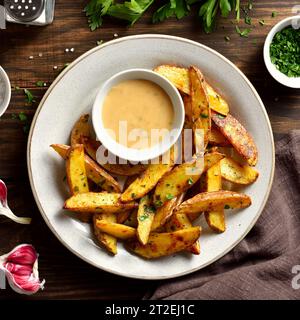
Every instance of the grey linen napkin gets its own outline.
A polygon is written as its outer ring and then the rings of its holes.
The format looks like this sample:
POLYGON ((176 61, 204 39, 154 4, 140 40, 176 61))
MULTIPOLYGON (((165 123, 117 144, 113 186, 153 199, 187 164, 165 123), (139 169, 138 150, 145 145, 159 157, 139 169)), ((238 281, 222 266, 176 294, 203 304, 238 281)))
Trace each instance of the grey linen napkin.
POLYGON ((265 209, 254 227, 242 242, 225 256, 210 266, 193 274, 176 279, 172 279, 161 283, 154 293, 147 297, 151 299, 300 299, 300 260, 300 129, 291 133, 276 143, 276 170, 272 190, 265 209))

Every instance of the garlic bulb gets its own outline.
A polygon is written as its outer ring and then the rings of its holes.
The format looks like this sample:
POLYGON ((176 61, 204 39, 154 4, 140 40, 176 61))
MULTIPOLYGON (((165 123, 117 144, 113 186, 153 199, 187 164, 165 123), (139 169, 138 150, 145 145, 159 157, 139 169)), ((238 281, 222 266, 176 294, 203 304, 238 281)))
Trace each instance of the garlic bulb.
POLYGON ((14 215, 14 214, 10 209, 7 202, 7 188, 4 182, 0 179, 0 215, 3 215, 9 218, 17 223, 24 224, 30 224, 31 222, 31 218, 18 217, 14 215))
POLYGON ((12 289, 18 293, 28 295, 36 293, 39 289, 43 289, 45 281, 44 279, 42 282, 39 280, 38 267, 38 256, 33 246, 28 244, 22 244, 13 249, 12 251, 7 254, 0 256, 0 269, 4 271, 9 284, 12 289))

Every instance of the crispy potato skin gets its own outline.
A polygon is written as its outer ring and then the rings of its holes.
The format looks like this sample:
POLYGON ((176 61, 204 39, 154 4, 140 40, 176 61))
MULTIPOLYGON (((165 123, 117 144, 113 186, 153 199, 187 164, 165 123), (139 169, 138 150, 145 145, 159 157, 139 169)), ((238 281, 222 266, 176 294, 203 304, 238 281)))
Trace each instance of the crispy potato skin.
POLYGON ((65 201, 64 208, 71 211, 85 212, 94 213, 104 213, 102 212, 111 213, 115 213, 119 212, 123 210, 128 210, 132 209, 138 205, 135 202, 123 203, 120 202, 120 194, 116 193, 112 193, 102 192, 98 193, 94 192, 89 192, 87 193, 83 193, 75 195, 65 201))
POLYGON ((141 198, 154 188, 159 180, 168 172, 173 168, 173 164, 150 164, 144 172, 124 191, 121 197, 121 202, 128 202, 137 199, 141 198))
POLYGON ((108 223, 115 223, 116 221, 116 216, 113 214, 102 213, 101 213, 94 214, 93 219, 94 234, 98 241, 98 243, 110 253, 114 255, 118 254, 117 253, 117 239, 111 235, 108 234, 101 231, 97 228, 96 223, 99 221, 104 221, 108 223))
POLYGON ((148 194, 145 196, 140 199, 140 201, 137 216, 138 225, 137 230, 137 236, 139 241, 144 245, 148 242, 149 235, 151 230, 151 226, 155 215, 155 211, 150 209, 152 209, 151 204, 151 200, 148 194))
POLYGON ((256 181, 259 175, 259 172, 253 168, 247 165, 242 166, 238 163, 232 159, 228 157, 224 158, 220 162, 221 173, 222 177, 228 181, 238 184, 247 185, 252 183, 256 181))
POLYGON ((118 239, 126 240, 127 239, 134 238, 136 235, 136 229, 125 225, 112 222, 110 222, 103 220, 97 220, 96 223, 95 227, 101 232, 107 233, 108 234, 118 239))
POLYGON ((67 179, 71 195, 76 195, 74 194, 89 192, 89 190, 86 172, 84 156, 84 150, 82 145, 75 145, 69 149, 66 162, 66 171, 67 179))
POLYGON ((199 69, 193 66, 189 67, 190 87, 191 103, 192 107, 193 121, 197 124, 196 129, 200 129, 204 130, 204 147, 208 144, 208 137, 211 126, 211 113, 207 94, 206 89, 204 77, 199 69))
POLYGON ((258 151, 253 139, 240 122, 231 115, 229 114, 225 117, 221 116, 217 113, 213 113, 212 116, 213 121, 221 132, 227 139, 241 156, 243 156, 247 161, 249 165, 254 166, 257 164, 258 156, 258 151))
POLYGON ((155 68, 154 71, 165 77, 171 82, 174 84, 177 89, 184 93, 189 95, 190 93, 190 82, 188 73, 188 69, 170 65, 162 65, 155 68))
POLYGON ((81 116, 75 124, 71 132, 71 139, 70 137, 71 142, 71 146, 73 146, 77 144, 81 144, 81 137, 84 136, 89 137, 90 135, 90 127, 88 122, 89 118, 89 114, 85 114, 81 116))
POLYGON ((209 192, 203 192, 184 202, 179 206, 175 213, 184 213, 188 215, 196 213, 201 213, 201 212, 218 210, 223 209, 236 209, 243 208, 247 207, 251 205, 251 198, 247 195, 231 191, 219 190, 221 191, 209 192))
MULTIPOLYGON (((85 154, 84 156, 86 172, 87 173, 87 177, 104 190, 110 192, 114 192, 119 193, 121 192, 121 188, 118 182, 110 175, 105 171, 94 161, 87 155, 85 154)), ((68 151, 70 148, 69 146, 61 144, 52 144, 51 147, 64 159, 68 158, 67 157, 68 151)))
POLYGON ((186 229, 184 229, 168 233, 151 233, 147 244, 143 245, 138 241, 134 240, 130 240, 126 243, 126 247, 138 255, 148 259, 157 258, 164 256, 170 255, 188 248, 199 238, 201 230, 199 226, 186 229))
MULTIPOLYGON (((224 232, 226 228, 225 221, 224 210, 222 207, 222 209, 211 211, 205 212, 205 216, 207 223, 212 230, 219 233, 224 232)), ((222 182, 221 169, 220 162, 218 162, 218 163, 211 167, 207 172, 207 191, 210 192, 214 191, 218 191, 222 189, 222 182)))
POLYGON ((157 209, 154 218, 151 228, 152 231, 154 231, 164 225, 168 218, 172 215, 173 211, 177 205, 178 199, 176 198, 174 198, 164 203, 164 205, 158 208, 157 209))
POLYGON ((215 152, 216 153, 208 153, 204 155, 204 161, 201 161, 201 159, 195 159, 191 162, 179 165, 162 177, 162 178, 158 183, 155 190, 153 198, 156 206, 159 207, 158 203, 162 205, 167 201, 179 195, 187 190, 195 184, 199 179, 202 173, 206 171, 210 167, 222 159, 224 156, 223 154, 215 152))
MULTIPOLYGON (((192 223, 191 222, 186 214, 173 214, 169 221, 167 222, 165 227, 167 232, 171 232, 183 229, 191 228, 192 227, 192 223)), ((186 250, 194 254, 199 255, 200 253, 200 244, 198 239, 197 241, 190 246, 186 250)))

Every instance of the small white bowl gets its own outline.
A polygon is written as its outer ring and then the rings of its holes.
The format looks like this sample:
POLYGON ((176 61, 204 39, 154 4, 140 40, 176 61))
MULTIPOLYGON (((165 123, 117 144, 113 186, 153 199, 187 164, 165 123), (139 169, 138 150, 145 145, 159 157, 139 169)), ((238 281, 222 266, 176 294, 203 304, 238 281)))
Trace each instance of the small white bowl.
POLYGON ((7 108, 9 104, 11 97, 11 85, 8 77, 6 73, 2 67, 0 65, 0 117, 3 115, 7 108), (3 95, 2 97, 1 90, 3 90, 3 95), (3 89, 1 89, 1 86, 3 86, 3 89))
POLYGON ((286 18, 275 25, 270 31, 266 38, 264 45, 264 51, 263 53, 264 57, 264 61, 267 68, 272 77, 280 83, 288 87, 295 88, 300 88, 300 77, 289 77, 278 70, 275 65, 271 62, 270 53, 270 46, 274 36, 278 32, 289 26, 294 26, 295 30, 300 28, 300 15, 286 18))
POLYGON ((120 158, 133 162, 138 162, 147 161, 156 158, 166 152, 178 139, 183 127, 185 114, 183 101, 180 94, 174 85, 164 77, 148 69, 130 69, 116 74, 106 81, 99 90, 94 102, 92 112, 92 122, 97 137, 108 151, 120 158), (136 79, 148 80, 158 85, 167 93, 171 100, 174 110, 174 119, 172 128, 174 132, 170 139, 163 139, 161 143, 155 145, 149 148, 141 149, 137 149, 129 148, 116 142, 108 133, 103 124, 102 117, 103 104, 106 97, 111 88, 121 82, 127 80, 133 80, 136 79))

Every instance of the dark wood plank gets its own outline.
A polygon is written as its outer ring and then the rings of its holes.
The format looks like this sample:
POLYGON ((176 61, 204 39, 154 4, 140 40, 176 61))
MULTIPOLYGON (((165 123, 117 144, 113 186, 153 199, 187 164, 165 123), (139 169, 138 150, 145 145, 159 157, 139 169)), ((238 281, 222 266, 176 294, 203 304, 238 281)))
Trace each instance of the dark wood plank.
MULTIPOLYGON (((19 243, 32 243, 40 253, 40 274, 46 281, 46 290, 26 299, 53 298, 97 299, 124 298, 141 298, 146 290, 150 290, 158 283, 152 282, 126 279, 103 272, 85 263, 65 249, 54 236, 43 221, 35 204, 28 181, 26 165, 26 149, 27 137, 23 130, 24 123, 12 118, 12 114, 23 112, 31 119, 37 107, 38 102, 64 65, 95 46, 98 40, 110 41, 116 33, 120 37, 134 34, 161 33, 184 37, 200 42, 216 50, 231 60, 247 75, 258 91, 268 111, 276 140, 293 129, 300 128, 300 91, 283 87, 274 81, 265 69, 262 56, 262 49, 265 37, 272 26, 278 21, 292 14, 292 7, 300 1, 254 1, 254 8, 251 14, 254 27, 248 39, 239 36, 230 20, 218 19, 218 29, 210 36, 203 32, 195 13, 179 22, 174 18, 156 26, 151 24, 151 9, 133 28, 128 28, 124 24, 112 19, 106 19, 103 28, 91 33, 88 29, 86 19, 82 10, 86 2, 82 0, 73 1, 57 0, 54 24, 44 27, 26 27, 10 24, 7 30, 0 32, 0 63, 8 73, 13 86, 19 86, 21 90, 13 90, 10 107, 0 121, 0 177, 7 182, 9 190, 9 201, 12 209, 21 215, 34 217, 33 224, 29 226, 20 226, 0 218, 0 254, 7 252, 19 243), (26 105, 22 88, 31 88, 38 101, 32 105, 26 105), (36 88, 35 83, 40 80, 47 83, 46 88, 36 88), (75 48, 74 53, 65 53, 65 48, 75 48), (275 18, 270 17, 273 11, 279 12, 275 18), (258 24, 261 19, 265 20, 265 27, 258 24), (232 39, 226 43, 223 36, 228 36, 232 39), (34 55, 34 60, 28 57, 34 55), (54 66, 59 67, 55 71, 54 66)), ((0 299, 12 298, 24 298, 8 290, 0 291, 0 299)))

